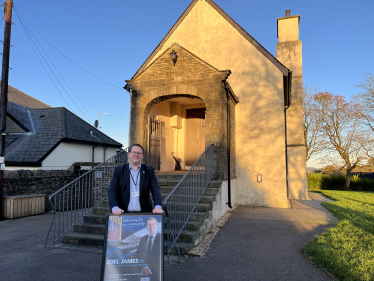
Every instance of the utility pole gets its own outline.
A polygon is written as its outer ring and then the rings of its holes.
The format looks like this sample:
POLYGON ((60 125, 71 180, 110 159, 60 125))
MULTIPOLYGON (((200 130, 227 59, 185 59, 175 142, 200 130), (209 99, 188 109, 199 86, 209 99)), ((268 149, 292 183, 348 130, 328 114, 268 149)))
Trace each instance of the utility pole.
POLYGON ((5 7, 4 5, 5 21, 3 49, 2 73, 1 78, 1 91, 0 114, 0 173, 0 220, 3 220, 3 194, 4 178, 5 162, 4 158, 5 154, 6 125, 7 110, 8 92, 9 65, 10 45, 12 17, 12 12, 13 0, 6 0, 5 7))

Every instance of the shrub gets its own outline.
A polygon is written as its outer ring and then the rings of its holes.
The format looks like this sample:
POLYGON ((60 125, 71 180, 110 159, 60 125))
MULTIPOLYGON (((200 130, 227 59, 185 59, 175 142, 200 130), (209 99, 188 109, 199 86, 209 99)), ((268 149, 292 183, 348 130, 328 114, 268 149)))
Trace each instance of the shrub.
MULTIPOLYGON (((346 175, 330 175, 318 173, 308 173, 308 190, 347 190, 345 187, 345 181, 346 175)), ((365 179, 361 178, 357 175, 353 175, 351 178, 351 182, 349 190, 354 191, 374 191, 374 180, 365 178, 365 179)))

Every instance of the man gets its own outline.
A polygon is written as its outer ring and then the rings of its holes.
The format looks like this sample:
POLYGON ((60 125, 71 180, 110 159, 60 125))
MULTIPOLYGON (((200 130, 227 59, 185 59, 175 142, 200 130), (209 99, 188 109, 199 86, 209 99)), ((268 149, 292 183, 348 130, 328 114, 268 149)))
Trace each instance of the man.
POLYGON ((149 234, 142 237, 139 243, 138 249, 137 250, 136 255, 139 260, 144 260, 144 263, 149 265, 142 268, 142 273, 146 276, 151 275, 157 278, 155 280, 162 280, 158 278, 160 271, 161 267, 160 252, 164 250, 161 247, 161 234, 157 230, 158 226, 158 222, 154 217, 149 217, 146 223, 146 227, 149 233, 149 234))
POLYGON ((129 163, 116 167, 112 179, 108 192, 109 203, 111 210, 114 215, 119 215, 125 212, 152 212, 156 214, 163 214, 162 205, 161 192, 153 167, 142 164, 141 163, 144 153, 143 147, 139 144, 134 144, 130 146, 128 155, 129 163), (154 201, 155 207, 152 211, 152 202, 150 196, 150 192, 151 190, 154 201))

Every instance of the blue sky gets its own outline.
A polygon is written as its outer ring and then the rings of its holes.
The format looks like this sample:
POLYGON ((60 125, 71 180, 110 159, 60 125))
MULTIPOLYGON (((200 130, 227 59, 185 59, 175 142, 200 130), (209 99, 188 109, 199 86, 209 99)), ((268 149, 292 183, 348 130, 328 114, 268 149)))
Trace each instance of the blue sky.
MULTIPOLYGON (((99 111, 111 114, 100 116, 100 126, 102 131, 126 146, 128 139, 129 105, 129 93, 122 88, 151 53, 191 2, 190 0, 146 0, 140 1, 118 0, 68 0, 62 1, 52 0, 14 0, 14 4, 29 21, 28 25, 44 50, 66 82, 68 86, 64 86, 80 109, 74 105, 63 89, 59 86, 60 91, 70 105, 65 102, 48 76, 33 49, 23 29, 17 14, 13 11, 12 39, 11 43, 9 84, 22 91, 54 107, 64 106, 93 125, 99 111), (70 62, 53 48, 31 27, 30 23, 52 44, 69 59, 94 75, 116 86, 111 86, 91 76, 70 62), (75 98, 74 94, 79 98, 80 102, 75 98), (73 95, 68 88, 73 89, 73 95)), ((374 72, 374 1, 370 0, 346 1, 347 0, 282 1, 216 0, 215 2, 261 44, 274 55, 277 42, 276 18, 283 17, 286 9, 291 9, 291 15, 301 15, 300 28, 300 39, 303 43, 303 77, 304 85, 316 84, 317 89, 343 95, 349 98, 360 91, 354 84, 361 81, 365 73, 374 72)), ((5 28, 2 22, 0 29, 5 28)))

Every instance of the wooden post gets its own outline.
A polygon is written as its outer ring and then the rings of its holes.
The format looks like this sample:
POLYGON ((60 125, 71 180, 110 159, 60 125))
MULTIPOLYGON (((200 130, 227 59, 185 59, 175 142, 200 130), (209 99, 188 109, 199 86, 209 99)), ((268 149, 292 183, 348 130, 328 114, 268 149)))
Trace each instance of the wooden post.
POLYGON ((10 48, 11 28, 12 10, 13 0, 7 0, 4 7, 5 17, 5 25, 4 32, 3 51, 2 71, 1 82, 1 91, 0 114, 0 172, 0 220, 3 220, 3 190, 4 180, 5 160, 4 161, 5 152, 6 124, 8 93, 9 63, 10 48))

